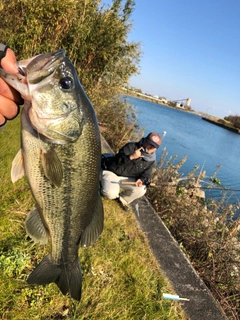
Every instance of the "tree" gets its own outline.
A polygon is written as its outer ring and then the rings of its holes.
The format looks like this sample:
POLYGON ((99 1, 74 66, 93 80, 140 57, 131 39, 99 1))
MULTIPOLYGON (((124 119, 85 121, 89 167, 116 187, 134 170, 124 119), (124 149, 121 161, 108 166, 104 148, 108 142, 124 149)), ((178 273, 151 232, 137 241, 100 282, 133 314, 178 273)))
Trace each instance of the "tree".
MULTIPOLYGON (((105 5, 99 0, 18 0, 3 0, 0 10, 1 16, 0 30, 1 34, 1 42, 7 43, 15 52, 19 59, 25 59, 41 53, 52 52, 60 48, 64 48, 69 58, 77 69, 80 81, 94 106, 100 123, 104 124, 107 128, 105 135, 111 142, 112 130, 120 139, 126 131, 126 125, 133 122, 136 117, 133 108, 122 103, 117 95, 121 91, 121 87, 127 84, 130 77, 138 72, 138 66, 141 53, 139 47, 139 43, 128 42, 128 34, 132 26, 129 20, 135 4, 133 0, 113 0, 111 5, 105 5)), ((130 136, 134 131, 134 125, 129 132, 130 136)), ((117 146, 112 140, 112 147, 117 146)))

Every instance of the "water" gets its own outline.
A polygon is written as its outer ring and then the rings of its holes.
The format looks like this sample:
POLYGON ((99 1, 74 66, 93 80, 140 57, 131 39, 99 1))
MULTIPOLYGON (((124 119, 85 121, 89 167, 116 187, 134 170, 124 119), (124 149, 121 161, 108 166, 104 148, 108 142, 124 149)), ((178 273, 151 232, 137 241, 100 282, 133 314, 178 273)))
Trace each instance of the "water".
MULTIPOLYGON (((218 165, 222 165, 217 175, 223 185, 230 189, 240 190, 240 135, 202 120, 201 116, 175 109, 167 107, 151 102, 132 97, 127 97, 131 103, 135 106, 138 114, 138 118, 140 126, 145 128, 145 134, 154 131, 158 132, 164 138, 161 146, 157 151, 157 159, 159 160, 161 153, 162 147, 166 147, 169 156, 178 155, 178 161, 188 154, 187 160, 180 170, 180 173, 187 174, 193 169, 196 164, 200 166, 198 173, 202 169, 206 171, 207 176, 211 177, 214 173, 218 165), (167 132, 165 136, 163 134, 164 130, 167 132)), ((216 190, 209 193, 214 197, 220 198, 222 193, 216 190)), ((240 192, 236 191, 231 202, 236 202, 236 195, 240 200, 240 192)))

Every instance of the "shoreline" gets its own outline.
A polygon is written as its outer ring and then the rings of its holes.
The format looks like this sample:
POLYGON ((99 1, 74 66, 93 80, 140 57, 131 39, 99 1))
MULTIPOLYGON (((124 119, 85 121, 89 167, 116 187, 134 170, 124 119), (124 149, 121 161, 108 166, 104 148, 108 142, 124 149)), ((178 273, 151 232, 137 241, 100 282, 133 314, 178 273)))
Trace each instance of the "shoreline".
POLYGON ((213 124, 221 127, 228 130, 238 134, 240 134, 240 129, 235 128, 227 125, 228 124, 224 124, 225 120, 220 118, 217 118, 215 119, 202 116, 202 120, 206 121, 213 124))
POLYGON ((127 92, 122 92, 126 95, 132 97, 151 102, 158 104, 181 111, 182 111, 194 114, 201 116, 203 120, 226 129, 235 133, 240 134, 240 129, 238 129, 230 125, 231 124, 228 125, 224 119, 208 115, 204 113, 192 110, 187 110, 183 108, 179 107, 171 106, 168 104, 163 103, 163 102, 156 98, 139 93, 125 89, 123 90, 127 92))
POLYGON ((203 115, 203 113, 193 110, 187 110, 181 107, 173 106, 170 105, 163 102, 158 99, 151 96, 149 96, 136 92, 131 91, 126 89, 123 90, 127 92, 122 92, 124 95, 134 97, 143 100, 151 102, 167 107, 181 111, 195 114, 201 116, 203 115))

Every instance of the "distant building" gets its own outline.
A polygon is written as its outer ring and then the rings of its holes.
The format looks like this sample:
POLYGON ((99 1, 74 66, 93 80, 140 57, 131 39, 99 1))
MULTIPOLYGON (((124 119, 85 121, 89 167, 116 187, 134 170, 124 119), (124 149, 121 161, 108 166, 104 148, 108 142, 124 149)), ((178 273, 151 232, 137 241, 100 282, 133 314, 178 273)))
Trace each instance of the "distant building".
POLYGON ((191 103, 191 98, 188 98, 186 101, 185 106, 188 106, 189 107, 191 103))

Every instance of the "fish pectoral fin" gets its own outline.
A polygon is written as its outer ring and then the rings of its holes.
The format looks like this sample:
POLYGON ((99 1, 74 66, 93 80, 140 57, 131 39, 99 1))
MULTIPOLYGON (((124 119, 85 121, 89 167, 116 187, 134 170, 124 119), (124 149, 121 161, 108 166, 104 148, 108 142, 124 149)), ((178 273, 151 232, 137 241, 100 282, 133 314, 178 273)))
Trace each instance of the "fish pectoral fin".
POLYGON ((98 239, 101 234, 103 230, 104 222, 104 212, 103 208, 102 199, 99 194, 96 204, 94 212, 92 219, 84 231, 81 237, 81 245, 85 247, 91 245, 98 239))
POLYGON ((41 151, 41 162, 45 176, 49 179, 51 183, 57 187, 60 187, 62 182, 63 174, 62 165, 54 149, 51 148, 51 149, 46 152, 41 151))
POLYGON ((29 236, 34 242, 42 244, 46 244, 47 243, 49 238, 49 234, 48 231, 44 225, 40 216, 37 208, 35 206, 31 212, 30 211, 25 221, 25 225, 26 231, 29 236))
POLYGON ((15 182, 23 177, 25 173, 23 157, 23 154, 22 149, 19 149, 19 150, 14 159, 12 163, 11 172, 11 179, 14 184, 15 182))

